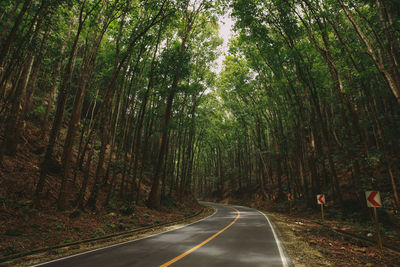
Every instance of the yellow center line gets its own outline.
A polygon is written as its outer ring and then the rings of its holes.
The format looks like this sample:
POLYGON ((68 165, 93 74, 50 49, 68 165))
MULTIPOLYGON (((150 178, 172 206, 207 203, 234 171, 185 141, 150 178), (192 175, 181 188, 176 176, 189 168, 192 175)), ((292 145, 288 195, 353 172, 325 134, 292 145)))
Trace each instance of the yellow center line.
POLYGON ((178 256, 160 266, 161 267, 165 267, 169 266, 174 263, 178 261, 189 254, 193 252, 204 245, 212 240, 223 232, 229 228, 239 219, 240 215, 240 211, 235 208, 231 207, 233 209, 237 212, 237 215, 235 219, 227 226, 218 232, 201 243, 190 249, 178 256))

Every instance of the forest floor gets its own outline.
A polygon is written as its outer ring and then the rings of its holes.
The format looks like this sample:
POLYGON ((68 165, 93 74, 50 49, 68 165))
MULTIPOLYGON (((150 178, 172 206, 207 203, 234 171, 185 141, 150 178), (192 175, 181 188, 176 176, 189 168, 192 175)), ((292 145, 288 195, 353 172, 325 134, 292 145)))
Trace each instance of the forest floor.
POLYGON ((92 212, 88 211, 82 212, 76 218, 70 215, 75 213, 60 212, 55 209, 48 209, 45 211, 39 211, 31 208, 30 201, 19 202, 21 206, 12 210, 9 209, 0 211, 1 220, 0 229, 0 257, 16 253, 28 251, 35 249, 57 245, 65 243, 70 243, 75 241, 101 237, 106 235, 130 230, 143 227, 162 224, 183 219, 187 216, 189 216, 201 211, 202 207, 198 204, 194 203, 190 204, 186 203, 175 207, 163 207, 158 210, 153 210, 143 206, 135 206, 133 214, 127 215, 123 215, 117 212, 92 212))
POLYGON ((260 204, 259 202, 226 200, 222 203, 238 204, 252 207, 260 210, 267 214, 277 228, 289 256, 295 266, 400 266, 400 228, 396 227, 391 228, 385 227, 381 228, 383 242, 395 250, 385 248, 379 249, 377 245, 375 229, 372 221, 363 224, 355 221, 354 219, 348 220, 326 217, 323 225, 320 223, 321 215, 317 211, 303 210, 298 209, 291 215, 280 206, 272 202, 260 204), (341 233, 343 232, 372 240, 372 243, 341 233))
POLYGON ((286 248, 291 259, 296 266, 400 266, 400 252, 396 252, 386 249, 379 249, 377 245, 370 244, 347 236, 336 233, 334 228, 345 229, 348 231, 367 232, 369 230, 356 228, 346 225, 340 226, 341 222, 327 220, 326 223, 329 227, 295 216, 289 216, 279 213, 265 212, 272 220, 278 229, 282 240, 286 248))
MULTIPOLYGON (((202 212, 195 216, 167 226, 156 226, 160 223, 168 222, 176 219, 183 218, 182 214, 175 210, 176 215, 171 217, 171 212, 157 212, 149 210, 145 213, 150 215, 141 217, 147 217, 147 223, 141 224, 144 226, 153 226, 151 228, 135 232, 128 235, 118 236, 111 238, 89 242, 85 242, 80 244, 50 250, 40 253, 14 259, 0 264, 0 266, 29 266, 43 262, 52 260, 63 257, 96 249, 130 241, 142 238, 159 233, 171 230, 199 220, 210 215, 215 211, 211 208, 205 208, 202 212), (153 219, 157 216, 157 220, 153 219)), ((90 227, 92 231, 81 231, 88 237, 89 237, 100 230, 109 233, 116 233, 121 231, 117 229, 113 229, 109 228, 110 222, 107 223, 104 221, 93 226, 85 223, 86 228, 90 227), (93 229, 96 225, 100 229, 93 229)), ((67 238, 74 238, 66 232, 52 232, 53 236, 57 236, 62 243, 67 238)), ((121 223, 121 216, 112 216, 115 220, 111 223, 121 223)), ((92 216, 90 223, 95 221, 92 216)), ((129 230, 136 228, 133 225, 129 230)), ((140 215, 136 220, 139 220, 140 215)))
MULTIPOLYGON (((56 210, 56 202, 61 179, 55 173, 48 176, 40 208, 34 208, 32 200, 34 190, 39 177, 40 163, 43 157, 45 145, 45 140, 40 137, 40 129, 30 124, 24 130, 25 141, 19 147, 17 155, 13 157, 5 156, 3 165, 0 169, 0 259, 5 256, 30 251, 35 249, 73 242, 80 240, 96 238, 111 234, 149 226, 155 226, 155 228, 134 234, 129 238, 134 238, 147 233, 152 233, 157 229, 162 229, 156 226, 180 220, 200 212, 203 208, 193 197, 179 201, 175 199, 169 199, 157 210, 147 208, 144 201, 149 191, 149 182, 144 180, 141 190, 142 200, 137 203, 128 204, 115 199, 111 199, 109 205, 104 205, 105 194, 103 189, 100 193, 96 211, 86 210, 75 210, 72 205, 64 212, 56 210)), ((44 257, 58 257, 72 251, 76 253, 86 249, 87 245, 79 245, 55 250, 45 253, 44 257)), ((83 179, 83 173, 78 171, 74 191, 70 196, 75 196, 83 179)), ((59 166, 61 159, 61 144, 58 144, 54 153, 57 163, 55 167, 59 166)), ((211 212, 207 210, 200 215, 207 216, 211 212)), ((112 242, 120 242, 126 239, 118 238, 112 242)), ((93 176, 95 171, 94 166, 90 171, 93 176)), ((92 181, 87 188, 92 188, 92 181)), ((198 215, 195 219, 199 219, 198 215)))

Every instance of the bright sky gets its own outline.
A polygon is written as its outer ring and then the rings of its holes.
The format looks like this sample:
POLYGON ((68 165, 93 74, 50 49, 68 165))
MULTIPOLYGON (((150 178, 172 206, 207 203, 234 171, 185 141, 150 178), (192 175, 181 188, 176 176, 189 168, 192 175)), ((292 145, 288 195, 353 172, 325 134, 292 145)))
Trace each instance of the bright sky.
POLYGON ((229 39, 231 38, 232 34, 232 30, 234 23, 234 22, 230 16, 230 12, 227 12, 225 15, 219 18, 219 28, 220 26, 219 32, 219 36, 224 39, 224 40, 223 44, 219 47, 219 49, 222 53, 221 54, 217 60, 217 65, 214 72, 218 73, 222 70, 223 64, 224 58, 225 60, 225 55, 228 51, 229 43, 229 39))

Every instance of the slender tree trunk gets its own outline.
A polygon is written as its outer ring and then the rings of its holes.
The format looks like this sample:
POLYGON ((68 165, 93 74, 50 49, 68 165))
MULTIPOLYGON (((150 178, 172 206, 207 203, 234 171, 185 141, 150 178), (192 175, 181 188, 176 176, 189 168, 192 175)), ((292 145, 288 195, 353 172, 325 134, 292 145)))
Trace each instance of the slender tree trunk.
POLYGON ((84 7, 83 6, 80 12, 79 23, 78 29, 73 43, 63 77, 57 101, 57 105, 52 127, 44 159, 41 165, 38 184, 37 184, 34 196, 35 200, 35 206, 39 205, 39 201, 41 192, 42 192, 50 163, 53 159, 53 154, 54 148, 62 123, 64 115, 64 111, 68 95, 69 95, 72 77, 73 68, 74 66, 73 64, 77 49, 78 43, 83 26, 84 21, 82 21, 83 11, 84 7))
POLYGON ((3 26, 2 30, 0 34, 0 40, 2 43, 4 39, 9 28, 11 24, 12 19, 13 19, 16 12, 21 1, 20 0, 16 0, 13 8, 9 14, 4 13, 1 17, 0 19, 3 20, 4 16, 7 16, 7 20, 3 26))
POLYGON ((42 137, 46 137, 48 133, 48 129, 49 117, 50 113, 53 108, 54 102, 54 96, 56 92, 57 86, 57 82, 60 75, 62 65, 64 57, 65 50, 69 39, 71 34, 72 28, 74 27, 76 19, 74 18, 73 18, 71 23, 70 24, 64 41, 61 47, 59 57, 57 61, 55 71, 54 71, 52 79, 50 92, 48 98, 48 102, 45 113, 43 118, 42 127, 42 137))
POLYGON ((2 163, 2 159, 4 154, 11 156, 15 156, 17 149, 21 132, 22 115, 22 111, 24 104, 23 100, 24 98, 25 91, 32 66, 34 60, 34 56, 30 53, 27 58, 26 62, 23 68, 23 71, 16 87, 16 91, 14 92, 11 110, 10 111, 10 115, 7 120, 6 123, 4 135, 4 139, 3 143, 1 147, 0 156, 0 166, 2 163))
POLYGON ((83 209, 84 205, 84 201, 86 193, 88 183, 90 174, 90 169, 91 163, 94 153, 94 149, 90 148, 87 159, 84 171, 84 175, 82 185, 77 197, 77 202, 76 206, 80 209, 83 209))
POLYGON ((338 0, 348 19, 351 23, 355 29, 360 38, 364 43, 367 49, 367 52, 370 56, 374 63, 376 67, 383 75, 388 85, 395 97, 398 103, 400 104, 400 84, 396 84, 395 80, 389 72, 385 67, 379 60, 377 55, 373 48, 373 47, 368 39, 356 21, 353 17, 349 10, 344 4, 342 0, 338 0))
POLYGON ((0 53, 0 79, 2 75, 4 67, 5 60, 10 47, 16 35, 17 35, 18 29, 27 10, 31 2, 31 0, 25 0, 23 5, 14 23, 13 27, 10 32, 7 38, 2 43, 0 53))

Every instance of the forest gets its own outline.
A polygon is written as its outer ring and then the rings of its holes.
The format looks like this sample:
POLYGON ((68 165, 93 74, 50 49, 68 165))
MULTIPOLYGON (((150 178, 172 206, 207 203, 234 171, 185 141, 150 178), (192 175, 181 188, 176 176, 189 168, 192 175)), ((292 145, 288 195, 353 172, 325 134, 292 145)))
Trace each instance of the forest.
POLYGON ((154 210, 200 199, 219 201, 226 199, 287 203, 287 195, 292 194, 296 202, 306 208, 317 209, 315 195, 325 194, 328 204, 344 215, 366 209, 365 190, 380 191, 384 210, 393 216, 399 216, 400 156, 400 4, 395 0, 230 0, 80 0, 5 0, 0 2, 0 214, 3 220, 11 220, 9 215, 21 205, 29 205, 36 213, 82 211, 101 212, 141 205, 154 210), (222 55, 220 50, 223 40, 219 35, 219 19, 227 13, 234 20, 233 35, 229 42, 229 51, 222 55), (225 56, 221 71, 216 71, 216 59, 225 56))

